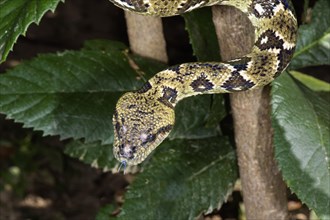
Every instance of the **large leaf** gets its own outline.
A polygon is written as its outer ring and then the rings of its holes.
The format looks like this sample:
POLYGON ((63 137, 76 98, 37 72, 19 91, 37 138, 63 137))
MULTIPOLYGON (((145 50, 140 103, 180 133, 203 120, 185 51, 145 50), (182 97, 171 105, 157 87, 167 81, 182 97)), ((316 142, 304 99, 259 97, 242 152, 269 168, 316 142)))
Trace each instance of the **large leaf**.
POLYGON ((118 219, 155 219, 159 220, 178 219, 193 219, 203 211, 208 212, 220 207, 230 193, 237 178, 237 169, 234 149, 225 138, 209 138, 204 140, 184 141, 167 141, 159 148, 146 168, 130 186, 126 194, 123 208, 118 219))
POLYGON ((298 38, 296 50, 295 54, 289 67, 291 69, 296 69, 309 66, 324 65, 330 65, 330 6, 330 0, 318 0, 313 9, 311 24, 301 25, 298 32, 298 38))
POLYGON ((291 190, 297 194, 299 198, 315 211, 318 215, 327 214, 330 209, 330 166, 329 162, 330 146, 330 132, 329 128, 330 122, 330 103, 285 73, 284 73, 273 83, 272 98, 274 138, 276 157, 284 178, 291 190))
MULTIPOLYGON (((60 54, 42 55, 31 61, 22 64, 4 74, 0 75, 0 111, 16 121, 24 123, 24 127, 32 127, 36 130, 42 130, 45 135, 59 135, 63 138, 83 138, 87 141, 95 141, 100 140, 105 143, 112 143, 113 136, 112 125, 112 116, 115 104, 122 92, 139 88, 142 84, 143 71, 137 69, 138 65, 131 63, 135 62, 125 53, 126 47, 118 43, 100 42, 94 41, 88 43, 85 49, 76 52, 68 51, 60 54)), ((158 63, 148 61, 149 68, 153 69, 152 73, 157 72, 165 66, 158 63)), ((144 77, 149 78, 150 74, 144 77)))
POLYGON ((49 10, 54 11, 56 7, 62 0, 0 0, 0 59, 0 63, 5 60, 10 50, 11 50, 19 35, 24 34, 31 23, 39 23, 43 15, 49 10))

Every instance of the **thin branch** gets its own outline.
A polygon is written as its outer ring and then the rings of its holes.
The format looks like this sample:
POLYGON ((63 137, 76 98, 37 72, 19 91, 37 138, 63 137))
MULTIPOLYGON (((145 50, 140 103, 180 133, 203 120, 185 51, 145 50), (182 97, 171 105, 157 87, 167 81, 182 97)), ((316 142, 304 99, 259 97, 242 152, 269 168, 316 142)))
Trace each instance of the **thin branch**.
MULTIPOLYGON (((244 204, 246 208, 246 213, 247 219, 274 219, 279 220, 288 218, 287 209, 286 188, 281 175, 274 160, 274 151, 272 143, 273 134, 271 125, 270 112, 270 87, 263 88, 245 92, 230 94, 230 98, 234 122, 235 138, 240 175, 242 186, 244 204)), ((221 50, 221 57, 225 60, 236 58, 249 52, 253 43, 254 34, 252 25, 243 13, 232 7, 215 6, 213 9, 213 17, 221 50)))
POLYGON ((162 21, 161 23, 161 18, 152 17, 148 16, 144 16, 129 12, 125 10, 125 15, 126 19, 128 34, 130 45, 131 50, 135 53, 145 57, 147 57, 161 61, 166 63, 168 60, 166 52, 166 44, 163 32, 162 21))

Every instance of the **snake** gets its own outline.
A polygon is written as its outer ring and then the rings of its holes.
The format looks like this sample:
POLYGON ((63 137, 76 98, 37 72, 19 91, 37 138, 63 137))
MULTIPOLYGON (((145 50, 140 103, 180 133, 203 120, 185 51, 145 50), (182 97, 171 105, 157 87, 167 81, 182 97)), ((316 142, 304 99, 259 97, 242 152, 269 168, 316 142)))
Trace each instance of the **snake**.
POLYGON ((177 15, 191 11, 198 8, 216 5, 226 5, 235 7, 242 11, 249 19, 254 29, 255 40, 251 52, 239 58, 225 62, 194 62, 175 65, 157 73, 144 84, 140 89, 123 94, 118 100, 113 117, 114 136, 113 151, 114 156, 124 167, 138 164, 144 161, 165 138, 170 134, 175 122, 175 106, 181 100, 188 97, 203 94, 230 93, 249 90, 267 85, 283 72, 289 64, 295 49, 297 34, 297 20, 290 0, 111 0, 118 7, 144 15, 164 17, 177 15))

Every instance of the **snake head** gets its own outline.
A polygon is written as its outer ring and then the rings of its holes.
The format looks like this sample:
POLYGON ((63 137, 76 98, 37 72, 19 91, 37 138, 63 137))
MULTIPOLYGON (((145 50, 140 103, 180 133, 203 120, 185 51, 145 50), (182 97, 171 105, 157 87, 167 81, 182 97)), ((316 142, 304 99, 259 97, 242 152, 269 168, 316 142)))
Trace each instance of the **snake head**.
POLYGON ((155 98, 156 95, 147 92, 143 93, 135 92, 128 92, 121 97, 117 103, 115 113, 113 117, 114 135, 114 145, 113 152, 116 159, 128 165, 135 165, 140 163, 145 160, 148 155, 168 136, 174 124, 175 117, 173 107, 164 104, 155 98))

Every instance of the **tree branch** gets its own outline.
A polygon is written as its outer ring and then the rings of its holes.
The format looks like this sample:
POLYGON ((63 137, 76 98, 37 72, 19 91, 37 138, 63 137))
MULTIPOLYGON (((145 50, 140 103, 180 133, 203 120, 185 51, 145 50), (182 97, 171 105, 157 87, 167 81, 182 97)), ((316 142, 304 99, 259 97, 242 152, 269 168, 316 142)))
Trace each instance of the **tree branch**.
MULTIPOLYGON (((280 173, 274 160, 274 151, 272 143, 273 134, 271 124, 270 114, 271 110, 270 105, 270 86, 245 92, 230 94, 230 98, 234 122, 235 138, 240 175, 242 186, 243 196, 247 219, 277 219, 275 220, 287 219, 286 187, 283 181, 280 173)), ((252 25, 244 14, 235 8, 226 6, 213 6, 213 17, 221 50, 221 57, 225 60, 236 58, 249 52, 253 43, 254 33, 252 25)))
POLYGON ((130 45, 131 51, 142 56, 147 57, 161 61, 167 63, 168 60, 166 50, 166 44, 163 32, 163 28, 161 18, 140 15, 126 11, 125 10, 125 15, 126 19, 128 34, 130 45))

